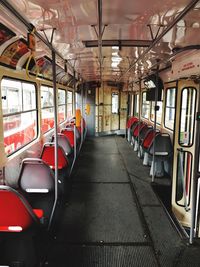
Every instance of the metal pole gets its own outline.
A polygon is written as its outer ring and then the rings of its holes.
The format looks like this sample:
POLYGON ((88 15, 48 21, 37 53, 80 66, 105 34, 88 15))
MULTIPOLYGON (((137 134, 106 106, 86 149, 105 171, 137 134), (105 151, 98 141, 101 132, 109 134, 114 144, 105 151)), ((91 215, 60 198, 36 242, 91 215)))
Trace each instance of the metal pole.
POLYGON ((152 43, 136 60, 131 63, 129 68, 120 76, 118 80, 121 80, 123 76, 127 74, 135 65, 138 61, 142 60, 147 53, 151 51, 150 50, 168 33, 183 17, 199 2, 199 1, 200 0, 193 0, 184 8, 174 20, 170 23, 168 25, 163 31, 152 43))
MULTIPOLYGON (((157 66, 156 75, 156 81, 155 96, 154 112, 154 134, 156 133, 157 116, 157 107, 158 91, 158 80, 159 70, 159 66, 157 66)), ((152 169, 152 182, 154 182, 155 178, 155 137, 154 135, 153 145, 153 154, 152 169)))
POLYGON ((54 105, 54 134, 55 152, 55 198, 53 207, 50 218, 48 228, 50 228, 55 210, 57 202, 58 196, 58 139, 57 134, 58 130, 57 111, 57 99, 56 80, 56 64, 55 59, 56 61, 56 56, 55 51, 52 51, 52 62, 53 80, 53 91, 54 99, 53 97, 54 105))
POLYGON ((98 42, 99 52, 99 56, 100 72, 100 82, 102 79, 102 0, 98 0, 98 42))
POLYGON ((81 86, 81 143, 79 151, 81 149, 83 142, 83 133, 84 135, 83 128, 83 114, 84 110, 83 103, 83 86, 81 86))
POLYGON ((70 171, 69 177, 71 174, 76 160, 77 149, 76 138, 76 126, 75 124, 73 128, 74 134, 74 157, 70 171))
POLYGON ((140 127, 141 113, 141 104, 142 100, 141 102, 142 93, 141 95, 142 89, 142 81, 143 80, 139 79, 139 112, 138 116, 139 122, 138 137, 138 152, 139 150, 138 154, 139 152, 139 158, 140 156, 140 133, 139 135, 140 131, 140 127))

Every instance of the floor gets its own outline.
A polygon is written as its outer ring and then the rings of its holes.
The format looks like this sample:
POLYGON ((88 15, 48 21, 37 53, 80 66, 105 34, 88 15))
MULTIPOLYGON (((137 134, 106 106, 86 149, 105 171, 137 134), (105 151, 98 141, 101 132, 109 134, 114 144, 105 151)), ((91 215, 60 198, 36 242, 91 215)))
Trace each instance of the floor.
MULTIPOLYGON (((91 138, 85 141, 71 178, 72 189, 69 201, 66 202, 62 212, 62 216, 55 236, 53 242, 49 245, 48 254, 44 266, 55 267, 125 267, 133 266, 136 267, 151 267, 155 266, 168 267, 184 267, 189 266, 193 267, 200 266, 200 246, 187 246, 187 241, 180 237, 157 196, 151 186, 151 178, 149 175, 149 168, 142 165, 142 162, 125 139, 119 136, 91 138)), ((156 183, 168 184, 170 179, 156 179, 156 183)))

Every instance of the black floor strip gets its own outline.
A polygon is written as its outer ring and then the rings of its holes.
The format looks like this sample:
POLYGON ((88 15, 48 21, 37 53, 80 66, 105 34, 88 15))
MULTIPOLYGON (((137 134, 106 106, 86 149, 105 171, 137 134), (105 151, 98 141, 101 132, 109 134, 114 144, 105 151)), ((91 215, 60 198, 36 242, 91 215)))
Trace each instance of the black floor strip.
POLYGON ((146 246, 151 246, 151 243, 149 242, 59 242, 59 245, 63 245, 62 244, 66 246, 143 246, 141 247, 146 246))

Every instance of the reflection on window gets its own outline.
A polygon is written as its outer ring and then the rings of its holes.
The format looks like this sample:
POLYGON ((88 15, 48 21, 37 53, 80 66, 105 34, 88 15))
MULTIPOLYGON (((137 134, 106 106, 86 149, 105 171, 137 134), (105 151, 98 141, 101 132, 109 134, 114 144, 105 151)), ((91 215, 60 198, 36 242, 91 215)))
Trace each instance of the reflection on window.
POLYGON ((172 130, 174 129, 175 110, 175 102, 176 88, 168 88, 166 91, 166 99, 165 116, 165 121, 164 123, 166 128, 168 128, 172 130))
POLYGON ((134 116, 139 116, 139 96, 137 93, 134 97, 134 116))
POLYGON ((186 88, 182 90, 181 101, 180 120, 179 139, 179 141, 180 145, 185 146, 190 146, 193 142, 194 123, 195 113, 196 92, 197 91, 193 88, 186 88))
POLYGON ((187 208, 189 205, 190 200, 191 182, 192 159, 192 155, 190 152, 184 151, 180 151, 178 152, 177 171, 176 192, 176 203, 181 206, 183 206, 187 208))
POLYGON ((118 114, 119 104, 119 94, 117 93, 112 93, 112 114, 118 114))
POLYGON ((42 109, 41 111, 42 121, 42 125, 41 127, 42 133, 45 133, 50 130, 54 127, 54 116, 53 99, 53 88, 51 87, 45 86, 41 86, 41 105, 42 109))
MULTIPOLYGON (((157 117, 156 118, 156 122, 159 124, 161 124, 162 116, 162 103, 160 100, 158 103, 157 101, 157 106, 159 106, 159 109, 156 113, 157 117)), ((155 118, 155 114, 154 116, 155 110, 155 103, 156 102, 152 101, 151 108, 151 119, 154 123, 155 118)))
POLYGON ((143 92, 142 95, 142 117, 146 118, 147 119, 149 118, 150 104, 150 102, 148 101, 146 101, 146 92, 143 92))
POLYGON ((67 91, 67 118, 72 117, 73 113, 73 95, 72 91, 67 91))
POLYGON ((36 98, 36 89, 34 84, 17 80, 6 79, 2 79, 1 86, 2 105, 3 113, 3 120, 4 140, 5 150, 7 155, 11 154, 20 148, 29 143, 37 137, 37 121, 36 98))
POLYGON ((59 123, 63 122, 66 118, 66 91, 62 89, 58 89, 58 123, 59 123))

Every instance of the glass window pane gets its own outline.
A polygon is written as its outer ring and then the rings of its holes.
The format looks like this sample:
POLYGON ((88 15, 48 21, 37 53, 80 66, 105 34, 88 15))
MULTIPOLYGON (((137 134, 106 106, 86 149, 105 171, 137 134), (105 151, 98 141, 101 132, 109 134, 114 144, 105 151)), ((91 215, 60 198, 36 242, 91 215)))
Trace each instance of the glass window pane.
POLYGON ((176 201, 178 205, 183 206, 189 206, 190 198, 191 184, 191 180, 192 160, 192 155, 190 152, 184 151, 185 152, 181 151, 178 152, 177 171, 176 191, 176 201))
POLYGON ((53 88, 45 86, 41 86, 41 106, 42 108, 47 107, 53 107, 53 88))
POLYGON ((31 110, 36 109, 36 97, 35 86, 33 84, 23 83, 22 82, 23 94, 23 111, 31 110))
POLYGON ((164 123, 166 128, 168 128, 172 130, 174 129, 175 110, 175 103, 176 97, 175 99, 176 92, 176 88, 168 88, 166 92, 166 99, 165 116, 165 121, 164 123))
MULTIPOLYGON (((157 118, 156 119, 158 124, 161 124, 162 116, 162 103, 160 100, 158 103, 157 101, 157 106, 159 106, 159 111, 158 109, 156 116, 157 114, 157 118)), ((155 103, 156 102, 152 101, 151 110, 151 120, 154 121, 155 119, 155 114, 154 116, 155 110, 155 103)))
POLYGON ((182 90, 181 101, 180 121, 179 136, 179 144, 183 146, 190 146, 193 142, 194 123, 196 98, 196 90, 193 88, 186 88, 182 90))
POLYGON ((73 93, 71 91, 67 91, 67 118, 72 116, 73 114, 73 93))
POLYGON ((146 101, 146 92, 143 92, 142 95, 142 117, 146 118, 147 119, 149 118, 150 108, 149 104, 150 105, 149 101, 146 101))
POLYGON ((54 116, 53 99, 53 87, 41 86, 41 102, 42 110, 41 114, 42 118, 42 133, 44 133, 50 130, 54 127, 54 116))
POLYGON ((50 130, 54 127, 54 109, 52 108, 44 108, 46 109, 42 109, 42 133, 44 133, 50 130))
POLYGON ((66 106, 65 105, 62 105, 58 106, 58 123, 59 123, 63 122, 66 118, 65 119, 66 110, 66 106))
POLYGON ((3 115, 10 114, 22 111, 22 88, 21 83, 22 82, 13 80, 7 79, 3 79, 1 83, 1 89, 2 103, 3 115), (12 100, 14 99, 15 101, 12 100))
POLYGON ((137 95, 139 94, 135 95, 134 100, 134 116, 139 116, 139 95, 137 95))
POLYGON ((7 155, 9 155, 25 145, 29 143, 37 137, 37 115, 36 111, 31 111, 33 112, 28 112, 11 116, 3 118, 4 138, 5 151, 7 155))
POLYGON ((66 91, 61 89, 58 89, 58 105, 64 105, 66 102, 66 91))
POLYGON ((3 112, 3 121, 4 139, 5 151, 8 156, 25 145, 29 143, 37 137, 37 121, 36 98, 36 89, 34 84, 18 80, 3 78, 1 84, 1 89, 3 112))
POLYGON ((119 97, 118 93, 112 93, 112 112, 113 114, 117 114, 118 113, 119 105, 119 97))

